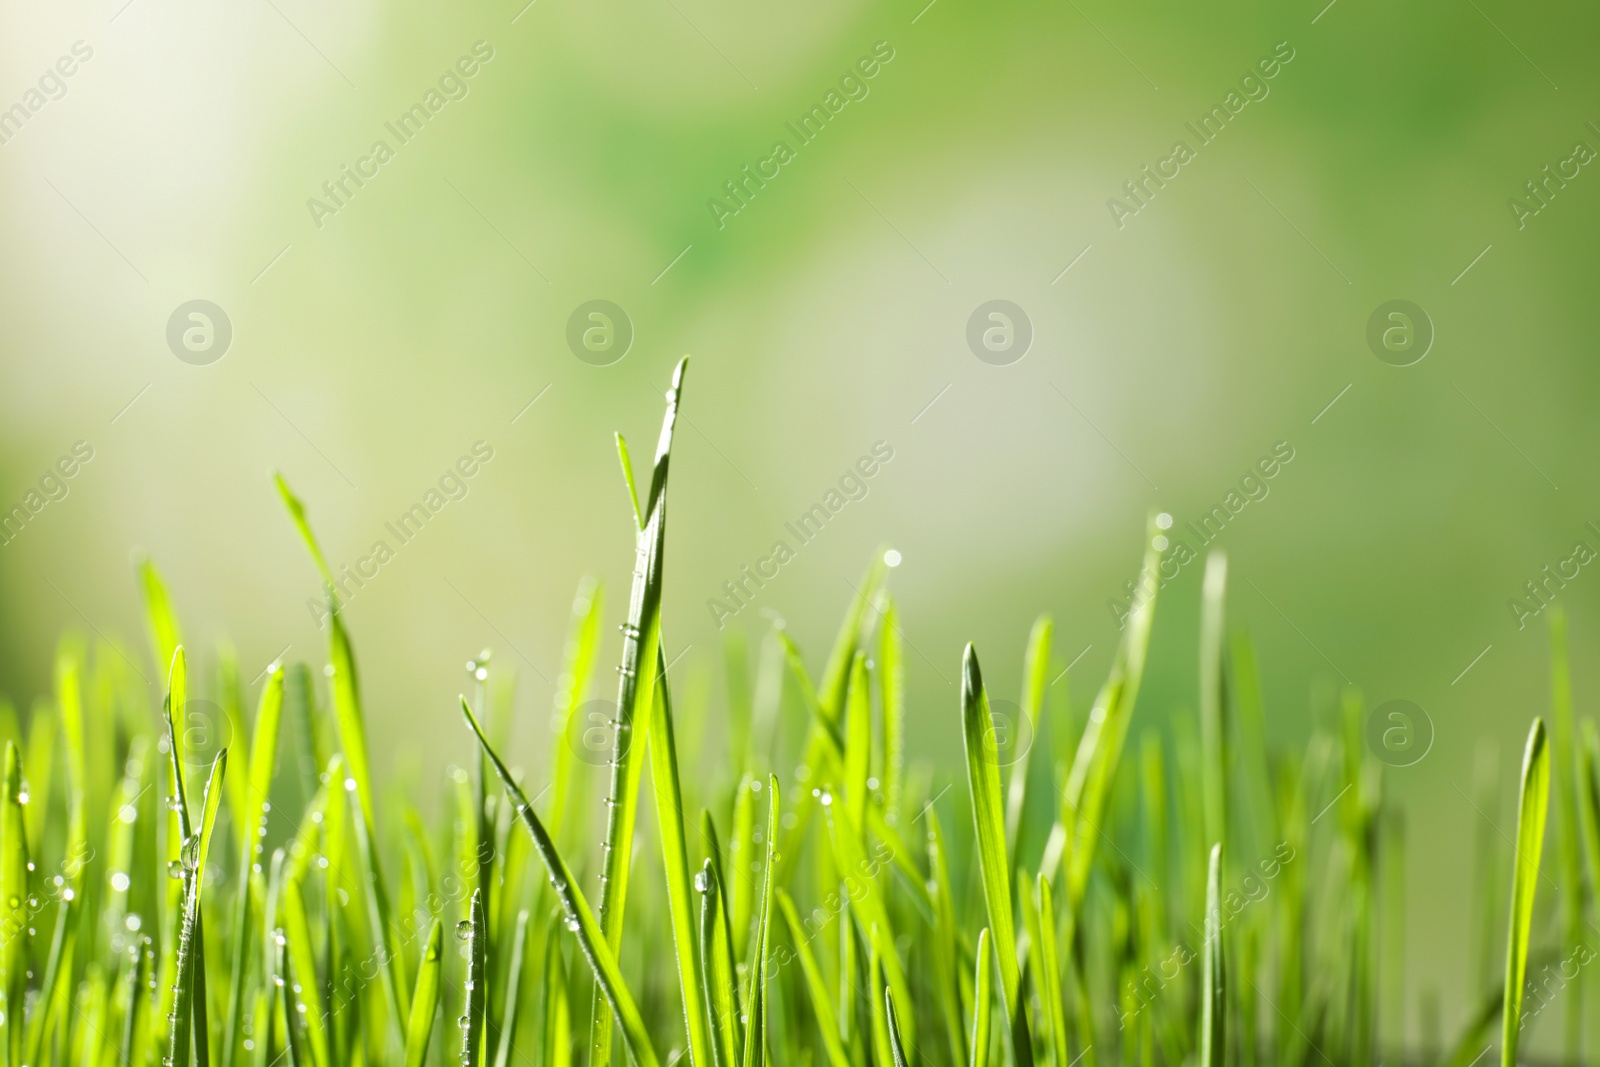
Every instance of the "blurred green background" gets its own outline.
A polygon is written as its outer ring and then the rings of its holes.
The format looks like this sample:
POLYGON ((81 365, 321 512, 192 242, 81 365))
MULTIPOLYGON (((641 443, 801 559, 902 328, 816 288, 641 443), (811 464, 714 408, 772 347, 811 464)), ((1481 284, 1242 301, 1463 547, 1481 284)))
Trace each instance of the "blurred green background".
MULTIPOLYGON (((330 557, 353 566, 381 538, 397 551, 349 603, 380 763, 436 767, 468 750, 451 708, 466 659, 485 644, 518 670, 519 756, 538 764, 573 590, 585 572, 605 581, 608 623, 622 618, 632 563, 630 517, 610 438, 619 429, 648 460, 672 363, 692 353, 673 477, 665 622, 668 653, 713 702, 705 745, 717 746, 723 637, 709 604, 880 441, 893 456, 728 626, 757 637, 775 612, 818 660, 873 553, 892 543, 909 656, 913 756, 947 763, 959 749, 955 680, 963 641, 977 641, 995 692, 1014 697, 1027 627, 1044 610, 1057 619, 1058 699, 1089 700, 1119 636, 1109 603, 1135 573, 1146 516, 1166 509, 1184 532, 1283 441, 1294 455, 1215 540, 1231 556, 1230 621, 1259 641, 1272 734, 1297 745, 1335 684, 1421 704, 1437 729, 1430 755, 1387 779, 1411 811, 1411 979, 1459 1002, 1472 807, 1466 800, 1478 738, 1497 739, 1508 780, 1529 719, 1548 705, 1545 614, 1519 621, 1508 603, 1583 540, 1599 550, 1595 349, 1600 180, 1574 145, 1600 146, 1595 7, 1478 0, 1225 5, 911 2, 756 7, 719 0, 540 0, 452 7, 262 0, 234 6, 113 0, 0 12, 0 109, 0 221, 3 231, 0 510, 18 506, 77 441, 94 454, 0 550, 0 687, 21 704, 48 690, 50 648, 63 628, 118 638, 148 679, 132 560, 152 556, 201 655, 231 639, 250 678, 276 654, 320 659, 316 581, 268 480, 279 469, 304 498, 330 557), (1421 306, 1435 337, 1421 362, 1393 367, 1368 347, 1368 318, 1396 298, 1421 306), (622 307, 635 335, 624 359, 595 367, 568 348, 568 317, 596 298, 622 307), (968 317, 993 298, 1020 306, 1034 335, 1023 359, 996 367, 968 347, 968 317), (192 366, 168 348, 168 318, 196 298, 222 307, 234 334, 222 359, 192 366), (407 545, 385 530, 481 440, 494 455, 407 545), (893 54, 808 144, 788 130, 876 47, 893 54), (1209 144, 1189 130, 1274 51, 1293 54, 1209 144), (795 156, 723 224, 708 203, 781 140, 795 156), (1120 225, 1107 202, 1183 140, 1195 156, 1120 225), (477 63, 407 143, 387 130, 477 46, 477 63), (383 139, 394 155, 320 220, 307 203, 383 139)), ((1164 589, 1139 720, 1154 725, 1194 707, 1199 565, 1189 565, 1164 589)), ((1578 713, 1593 709, 1600 577, 1585 565, 1558 595, 1571 618, 1578 713)))

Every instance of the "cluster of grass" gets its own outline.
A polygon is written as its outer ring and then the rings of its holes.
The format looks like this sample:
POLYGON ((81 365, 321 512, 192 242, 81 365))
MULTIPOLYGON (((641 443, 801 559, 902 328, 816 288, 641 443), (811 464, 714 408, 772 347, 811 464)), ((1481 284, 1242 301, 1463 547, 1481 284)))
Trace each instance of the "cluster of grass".
MULTIPOLYGON (((967 760, 954 782, 906 763, 902 634, 882 562, 870 568, 818 675, 780 625, 767 635, 753 672, 742 645, 730 656, 726 762, 684 776, 660 630, 668 471, 683 365, 678 367, 644 496, 618 438, 638 546, 605 780, 588 778, 578 714, 596 666, 602 595, 590 583, 578 593, 555 704, 565 723, 535 781, 507 764, 508 704, 490 698, 488 656, 477 657, 459 712, 475 758, 445 778, 447 819, 429 827, 404 791, 373 782, 357 662, 332 577, 297 497, 278 486, 333 602, 324 686, 304 664, 269 666, 249 717, 241 677, 226 654, 209 682, 229 743, 199 734, 177 616, 153 567, 140 568, 154 657, 168 669, 166 700, 157 712, 120 652, 62 643, 53 699, 33 706, 25 736, 14 713, 0 712, 5 757, 0 812, 0 1067, 314 1067, 611 1063, 704 1067, 1036 1064, 1366 1065, 1399 1061, 1404 1030, 1403 822, 1384 796, 1383 767, 1364 746, 1361 702, 1352 693, 1302 752, 1268 752, 1252 646, 1224 633, 1225 562, 1213 556, 1204 577, 1199 716, 1128 745, 1156 599, 1144 596, 1130 616, 1109 677, 1082 716, 1051 691, 1052 626, 1041 618, 1027 643, 1018 723, 992 711, 975 649, 964 652, 959 707, 917 711, 960 718, 967 760)), ((1524 754, 1515 853, 1480 848, 1474 908, 1505 940, 1504 973, 1488 974, 1499 937, 1482 936, 1469 1016, 1445 1048, 1435 1010, 1424 1014, 1422 1059, 1467 1067, 1491 1045, 1497 1020, 1507 1066, 1543 992, 1527 975, 1553 762, 1560 850, 1557 953, 1580 944, 1600 869, 1600 748, 1592 722, 1576 737, 1558 629, 1552 739, 1536 719, 1524 754)), ((1165 541, 1152 525, 1142 567, 1153 590, 1165 541)))

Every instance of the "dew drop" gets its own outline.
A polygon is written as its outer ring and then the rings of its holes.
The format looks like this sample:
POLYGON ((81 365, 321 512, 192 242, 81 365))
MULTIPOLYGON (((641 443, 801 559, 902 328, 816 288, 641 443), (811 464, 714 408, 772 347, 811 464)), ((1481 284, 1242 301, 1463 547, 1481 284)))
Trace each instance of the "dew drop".
POLYGON ((575 933, 579 931, 581 927, 579 920, 574 917, 569 917, 565 919, 565 925, 568 930, 575 933))
POLYGON ((462 920, 457 923, 455 930, 458 940, 467 941, 471 939, 473 930, 472 923, 468 920, 462 920))
POLYGON ((704 893, 708 891, 710 887, 710 880, 706 870, 703 869, 695 873, 694 880, 694 888, 699 892, 704 893))
POLYGON ((167 872, 170 878, 175 879, 182 879, 186 873, 182 863, 176 860, 168 862, 167 868, 167 872))

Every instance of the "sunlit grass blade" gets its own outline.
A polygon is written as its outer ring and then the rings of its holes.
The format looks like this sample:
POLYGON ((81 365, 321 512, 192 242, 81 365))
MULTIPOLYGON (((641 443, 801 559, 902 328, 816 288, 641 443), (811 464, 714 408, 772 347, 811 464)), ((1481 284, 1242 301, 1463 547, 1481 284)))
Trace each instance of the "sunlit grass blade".
POLYGON ((235 888, 235 906, 231 977, 221 1067, 233 1067, 238 1050, 252 954, 252 904, 255 898, 254 868, 258 865, 262 847, 262 826, 277 762, 279 730, 284 694, 284 671, 281 664, 275 662, 269 666, 257 711, 249 753, 248 776, 241 776, 247 785, 243 807, 232 814, 238 820, 239 870, 235 888))
POLYGON ((145 619, 157 667, 165 671, 171 663, 177 649, 182 643, 181 631, 164 583, 152 560, 145 558, 137 564, 137 573, 145 609, 145 619))
POLYGON ((708 1067, 711 1059, 700 970, 701 964, 695 949, 695 921, 693 911, 693 895, 683 815, 683 803, 675 738, 675 728, 670 692, 665 676, 666 665, 658 644, 656 666, 659 675, 652 704, 654 720, 648 732, 652 783, 664 871, 667 883, 669 912, 691 1065, 708 1067))
POLYGON ((904 662, 898 610, 892 597, 885 596, 883 615, 878 637, 876 674, 879 681, 883 754, 883 790, 885 819, 892 827, 898 824, 905 772, 905 701, 904 662))
POLYGON ((973 986, 973 1020, 968 1057, 965 1061, 969 1067, 988 1067, 993 995, 993 968, 992 964, 993 948, 988 927, 984 927, 979 934, 975 951, 975 972, 973 986))
POLYGON ((873 926, 865 939, 868 947, 868 981, 866 989, 866 1005, 869 1016, 872 1050, 872 1063, 877 1064, 888 1064, 891 1058, 885 996, 889 989, 883 979, 882 959, 883 955, 882 934, 878 927, 873 926))
MULTIPOLYGON (((877 880, 881 850, 870 860, 847 818, 837 818, 834 809, 840 806, 829 793, 824 793, 822 800, 826 826, 835 865, 844 884, 843 888, 857 919, 863 942, 870 946, 871 930, 877 926, 888 946, 881 961, 886 981, 907 1004, 911 1002, 910 983, 898 954, 893 951, 893 927, 884 894, 877 880)), ((915 1041, 914 1019, 907 1015, 906 1022, 909 1040, 915 1041)))
POLYGON ((586 727, 577 713, 585 698, 598 649, 603 609, 603 588, 593 578, 585 577, 580 583, 572 604, 571 619, 563 653, 561 672, 558 676, 555 709, 562 743, 553 746, 550 785, 549 826, 557 841, 562 841, 572 782, 575 756, 581 732, 586 727))
POLYGON ((1067 907, 1075 913, 1083 895, 1142 679, 1160 580, 1161 559, 1167 542, 1156 519, 1149 524, 1138 587, 1109 676, 1096 697, 1068 775, 1062 803, 1062 820, 1041 866, 1048 871, 1058 862, 1062 865, 1067 907))
POLYGON ((701 832, 707 855, 703 872, 709 879, 704 892, 714 899, 711 915, 702 914, 702 926, 707 919, 715 921, 716 929, 711 932, 712 955, 702 954, 702 972, 712 984, 713 992, 708 998, 708 1010, 714 1012, 714 1029, 721 1031, 718 1035, 725 1067, 739 1067, 743 1058, 742 1033, 737 1024, 739 1004, 734 928, 729 913, 729 898, 719 835, 710 811, 702 811, 701 832))
POLYGON ((286 947, 291 965, 297 976, 313 976, 311 981, 302 980, 298 988, 285 989, 284 995, 292 998, 294 1009, 303 1020, 307 1037, 308 1058, 313 1067, 331 1067, 334 1061, 331 1053, 327 1026, 330 1018, 319 987, 311 930, 300 885, 292 875, 284 880, 279 900, 278 917, 287 940, 286 947))
POLYGON ((1225 1067, 1227 1046, 1226 973, 1222 941, 1221 872, 1223 845, 1218 843, 1212 847, 1208 869, 1205 914, 1205 940, 1203 944, 1198 1045, 1201 1067, 1225 1067))
POLYGON ((126 1003, 118 1067, 132 1067, 143 1061, 139 1058, 145 1047, 142 1036, 147 1032, 149 998, 146 991, 150 980, 154 954, 153 941, 147 936, 136 939, 130 950, 132 957, 125 997, 126 1003))
MULTIPOLYGON (((645 759, 636 749, 647 743, 657 676, 666 517, 666 496, 671 450, 687 359, 677 364, 669 391, 647 499, 642 511, 636 508, 636 561, 622 653, 608 790, 598 918, 613 956, 620 954, 624 913, 628 887, 639 790, 645 759)), ((597 989, 591 1008, 590 1064, 605 1067, 610 1058, 613 1020, 609 1000, 597 989)))
POLYGON ((1227 838, 1226 793, 1226 769, 1228 762, 1226 747, 1224 673, 1224 604, 1227 568, 1226 556, 1218 549, 1207 555, 1203 583, 1200 633, 1199 696, 1199 714, 1202 757, 1205 841, 1220 843, 1227 838))
POLYGON ((26 928, 29 918, 27 903, 30 897, 29 874, 29 849, 24 826, 24 808, 22 800, 21 755, 15 743, 8 741, 6 745, 3 794, 0 798, 0 915, 3 919, 0 929, 12 933, 0 940, 0 1019, 7 1051, 7 1063, 22 1064, 24 1007, 27 976, 27 941, 19 933, 26 928))
POLYGON ((488 990, 486 976, 487 925, 481 887, 473 891, 470 906, 470 918, 458 932, 458 936, 464 932, 469 962, 467 979, 464 987, 465 995, 464 1014, 462 1018, 462 1046, 459 1062, 462 1067, 481 1067, 483 1055, 488 990))
POLYGON ((1507 942, 1502 1019, 1502 1067, 1516 1067, 1523 1006, 1532 915, 1536 895, 1549 800, 1550 756, 1543 718, 1535 718, 1528 737, 1521 774, 1516 841, 1507 942))
POLYGON ((1056 917, 1051 884, 1045 875, 1041 874, 1036 879, 1039 931, 1033 972, 1040 997, 1043 1001, 1056 1065, 1062 1067, 1069 1063, 1067 1027, 1056 938, 1056 917))
POLYGON ((1021 989, 1016 930, 1011 895, 1011 872, 1007 849, 999 769, 999 757, 989 705, 975 649, 969 644, 965 650, 961 693, 964 743, 984 898, 1000 976, 1001 994, 1014 1056, 1020 1067, 1031 1067, 1032 1044, 1021 989))
POLYGON ((339 737, 350 779, 354 782, 359 808, 355 823, 362 886, 375 936, 385 940, 383 984, 389 998, 396 1028, 403 1028, 409 1012, 403 948, 389 919, 388 893, 376 849, 375 800, 369 766, 366 733, 356 662, 337 596, 338 586, 311 529, 303 503, 297 498, 281 475, 273 475, 284 504, 322 578, 328 599, 329 655, 328 670, 339 737))
POLYGON ((463 697, 461 706, 464 718, 493 766, 513 804, 516 814, 530 834, 549 875, 551 884, 565 917, 567 928, 574 933, 596 979, 596 984, 622 1027, 625 1041, 638 1067, 658 1067, 658 1062, 637 1005, 622 979, 614 954, 575 879, 511 773, 492 748, 463 697))
MULTIPOLYGON (((1029 636, 1023 667, 1021 713, 1028 720, 1031 737, 1043 728, 1042 711, 1053 636, 1053 621, 1049 615, 1042 615, 1035 620, 1029 636)), ((1020 847, 1019 831, 1028 786, 1031 746, 1021 750, 1012 763, 1007 791, 1005 824, 1008 839, 1015 849, 1020 847)))
POLYGON ((508 967, 503 1009, 501 1013, 501 1031, 496 1037, 495 1067, 510 1067, 516 1037, 519 1029, 523 974, 529 937, 530 913, 525 909, 519 911, 511 944, 511 953, 508 967))
POLYGON ((807 933, 787 892, 778 887, 775 896, 789 930, 801 968, 830 1067, 852 1067, 840 1039, 838 1020, 832 1004, 832 992, 811 949, 807 933))
MULTIPOLYGON (((1552 781, 1557 816, 1558 876, 1564 926, 1563 942, 1568 953, 1574 951, 1585 939, 1585 917, 1580 812, 1580 797, 1565 613, 1558 603, 1549 611, 1552 781)), ((1575 1063, 1582 1059, 1582 1011, 1570 1010, 1563 1013, 1566 1025, 1565 1061, 1575 1063)), ((1574 1005, 1584 1003, 1584 973, 1581 967, 1571 980, 1566 994, 1574 1005)))
POLYGON ((892 990, 885 988, 884 992, 886 1005, 889 1044, 892 1056, 893 1067, 909 1067, 909 1061, 901 1032, 901 1028, 892 990))
POLYGON ((935 999, 945 1030, 952 1064, 962 1065, 967 1059, 967 1039, 963 1032, 960 965, 960 933, 957 923, 955 901, 951 890, 948 852, 941 825, 932 802, 919 817, 927 819, 926 836, 930 875, 929 888, 933 903, 933 936, 932 955, 936 980, 935 999))
POLYGON ((1581 725, 1578 783, 1580 823, 1583 829, 1584 850, 1591 886, 1600 886, 1600 732, 1592 719, 1585 719, 1581 725))
MULTIPOLYGON (((222 781, 226 765, 227 749, 218 752, 202 800, 201 824, 197 832, 191 830, 182 783, 181 769, 174 760, 172 768, 179 819, 185 831, 175 874, 183 881, 183 907, 175 950, 172 1013, 169 1019, 169 1049, 166 1067, 187 1067, 193 1057, 203 1065, 208 1059, 209 1030, 204 1024, 204 951, 201 912, 203 874, 217 814, 222 801, 222 781)), ((172 725, 169 703, 168 725, 170 733, 172 725)))
POLYGON ((443 939, 443 925, 438 919, 434 919, 431 925, 417 975, 415 988, 411 999, 411 1013, 407 1023, 405 1046, 405 1067, 423 1067, 437 1016, 440 994, 443 939))
POLYGON ((844 806, 856 834, 860 838, 870 797, 868 783, 871 773, 872 738, 871 701, 868 685, 865 654, 858 652, 853 660, 846 700, 844 761, 844 806))
POLYGON ((771 917, 775 888, 780 802, 779 784, 776 775, 770 775, 768 785, 768 813, 765 836, 766 854, 759 912, 755 933, 756 941, 753 952, 753 963, 746 1000, 746 1026, 743 1045, 743 1067, 761 1067, 766 1061, 768 994, 767 964, 771 939, 771 917))

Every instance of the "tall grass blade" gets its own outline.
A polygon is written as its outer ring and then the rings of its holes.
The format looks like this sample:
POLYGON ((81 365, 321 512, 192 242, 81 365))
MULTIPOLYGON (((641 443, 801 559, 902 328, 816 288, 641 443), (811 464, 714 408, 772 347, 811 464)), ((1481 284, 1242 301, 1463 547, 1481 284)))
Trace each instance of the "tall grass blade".
POLYGON ((775 896, 790 932, 806 983, 811 1005, 819 1027, 829 1067, 852 1067, 840 1039, 838 1021, 831 1000, 832 993, 812 951, 806 931, 787 892, 778 887, 775 896))
POLYGON ((252 949, 252 905, 255 899, 268 798, 276 768, 279 732, 284 693, 284 671, 281 663, 270 664, 258 707, 250 747, 245 806, 233 813, 238 822, 239 868, 236 886, 232 964, 221 1067, 233 1067, 239 1046, 252 949))
POLYGON ((1223 659, 1225 653, 1224 634, 1224 606, 1227 566, 1225 553, 1215 550, 1207 555, 1203 584, 1200 634, 1199 701, 1202 754, 1205 841, 1222 843, 1227 837, 1226 799, 1226 769, 1227 765, 1225 715, 1226 701, 1223 659))
POLYGON ((1223 1067, 1226 1062, 1227 1039, 1226 974, 1222 942, 1221 873, 1223 846, 1218 842, 1212 847, 1208 869, 1205 920, 1205 938, 1202 955, 1201 1015, 1198 1042, 1200 1067, 1223 1067))
POLYGON ((700 970, 701 963, 695 951, 695 924, 689 863, 670 690, 665 677, 666 665, 658 644, 657 663, 658 678, 652 703, 654 719, 648 732, 651 761, 651 774, 664 870, 667 882, 669 910, 691 1066, 708 1067, 711 1061, 700 970))
POLYGON ((528 831, 545 866, 568 929, 574 933, 596 979, 596 983, 622 1027, 625 1042, 638 1067, 658 1067, 658 1063, 636 1003, 624 983, 613 952, 570 870, 557 851, 547 831, 506 766, 490 745, 464 697, 460 702, 464 718, 493 766, 513 804, 515 813, 528 831))
POLYGON ((770 952, 771 916, 775 890, 780 801, 779 783, 776 775, 770 775, 768 785, 768 815, 765 834, 766 850, 760 908, 755 934, 756 940, 747 996, 746 1026, 743 1053, 743 1067, 761 1067, 766 1061, 766 1043, 768 1028, 768 987, 767 964, 770 952))
MULTIPOLYGON (((1566 619, 1560 604, 1551 606, 1549 621, 1551 656, 1550 662, 1552 777, 1557 816, 1560 893, 1564 926, 1563 941, 1566 952, 1574 952, 1583 941, 1585 913, 1583 885, 1583 865, 1579 805, 1581 797, 1577 778, 1578 762, 1575 742, 1566 619)), ((1565 1060, 1573 1064, 1582 1060, 1583 1014, 1577 1009, 1565 1011, 1565 1060)), ((1574 1006, 1583 1004, 1584 972, 1580 967, 1571 979, 1565 995, 1574 1006)))
POLYGON ((963 735, 984 897, 1001 980, 1001 994, 1015 1059, 1019 1067, 1031 1067, 1032 1043, 1022 998, 1015 923, 1011 897, 1011 873, 1007 850, 999 770, 999 756, 989 705, 975 649, 969 644, 964 653, 962 689, 963 735))
POLYGON ((388 894, 376 848, 375 798, 370 774, 365 724, 355 657, 338 600, 338 586, 311 529, 303 503, 297 498, 281 475, 274 474, 275 483, 284 504, 322 578, 328 600, 329 652, 328 668, 340 743, 359 806, 355 823, 360 875, 374 937, 383 939, 386 964, 381 970, 396 1028, 403 1029, 409 1013, 403 946, 399 943, 397 927, 391 925, 388 894))
POLYGON ((1543 718, 1535 718, 1529 734, 1522 767, 1506 958, 1502 1018, 1502 1067, 1516 1067, 1524 997, 1530 933, 1549 802, 1550 756, 1543 718))
POLYGON ((561 672, 558 676, 555 708, 563 743, 552 746, 552 768, 550 782, 549 826, 557 841, 563 841, 576 751, 585 725, 576 713, 584 702, 598 649, 603 609, 603 588, 593 578, 585 577, 580 583, 572 604, 571 620, 563 653, 561 672))
POLYGON ((0 941, 0 1020, 7 1051, 7 1064, 22 1064, 24 1008, 27 984, 27 938, 21 935, 29 922, 29 848, 25 833, 20 752, 14 742, 7 741, 5 752, 4 787, 0 802, 0 916, 4 917, 0 929, 5 935, 0 941))
POLYGON ((877 676, 879 681, 883 751, 883 791, 885 820, 892 826, 898 825, 905 772, 905 700, 904 661, 898 611, 893 598, 886 596, 877 648, 877 676))
POLYGON ((417 975, 415 988, 411 1000, 411 1012, 407 1024, 405 1046, 405 1067, 423 1067, 437 1016, 440 995, 443 946, 443 927, 439 919, 434 919, 431 925, 417 975))
POLYGON ((885 988, 884 993, 886 1004, 889 1043, 892 1056, 893 1067, 909 1067, 909 1062, 904 1045, 892 990, 885 988))
MULTIPOLYGON (((657 673, 666 517, 666 494, 672 442, 687 360, 678 363, 669 391, 646 504, 641 513, 645 520, 636 533, 636 559, 628 618, 625 624, 603 849, 599 919, 613 956, 620 952, 634 830, 644 759, 635 749, 648 742, 647 732, 652 712, 657 673)), ((610 1062, 612 1023, 610 1002, 598 989, 592 1002, 590 1060, 592 1067, 603 1067, 610 1062)))
POLYGON ((966 1061, 968 1067, 988 1067, 989 1055, 993 993, 992 964, 993 948, 988 927, 984 927, 980 932, 975 951, 975 968, 973 1000, 974 1007, 969 1056, 966 1061))
POLYGON ((1147 529, 1146 547, 1137 590, 1108 679, 1099 690, 1072 762, 1064 793, 1061 822, 1041 866, 1046 871, 1061 863, 1068 911, 1074 914, 1083 896, 1143 674, 1159 584, 1162 557, 1167 541, 1155 519, 1147 529))
POLYGON ((481 1067, 483 1054, 488 990, 486 976, 486 956, 488 932, 483 902, 482 887, 474 890, 470 905, 470 919, 458 926, 458 937, 466 942, 469 961, 468 977, 465 986, 464 1014, 460 1020, 462 1033, 461 1067, 481 1067))
POLYGON ((522 980, 529 934, 530 913, 524 909, 518 912, 507 973, 504 1006, 501 1013, 501 1029, 496 1039, 495 1067, 510 1067, 519 1021, 522 993, 522 980))

